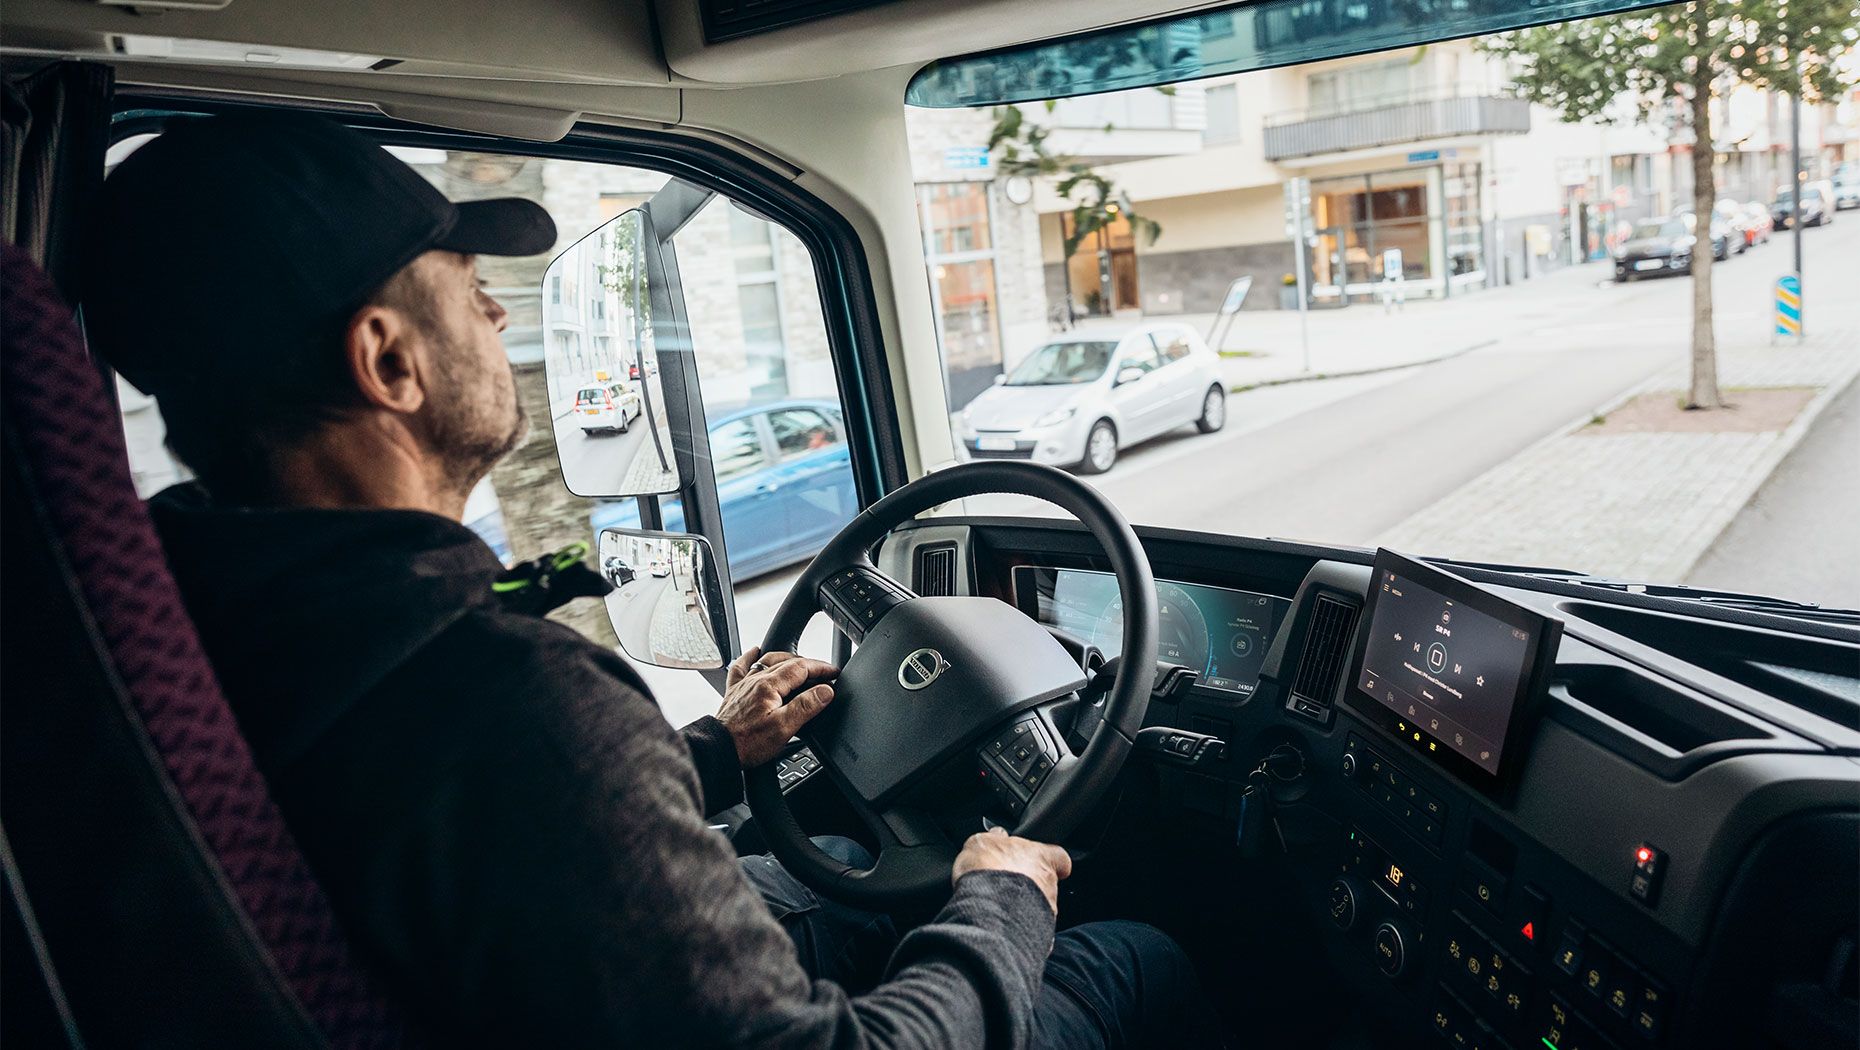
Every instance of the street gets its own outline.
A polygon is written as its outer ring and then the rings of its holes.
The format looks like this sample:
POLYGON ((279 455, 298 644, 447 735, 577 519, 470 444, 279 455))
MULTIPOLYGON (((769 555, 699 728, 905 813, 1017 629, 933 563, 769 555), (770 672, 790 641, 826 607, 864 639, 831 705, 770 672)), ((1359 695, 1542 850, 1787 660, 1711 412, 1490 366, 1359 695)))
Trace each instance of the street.
MULTIPOLYGON (((650 430, 644 417, 635 418, 626 432, 583 434, 572 411, 554 420, 555 438, 564 476, 571 490, 584 496, 611 496, 663 490, 628 487, 638 482, 642 464, 656 473, 658 466, 650 430)), ((667 463, 672 460, 669 440, 664 449, 667 463)))
MULTIPOLYGON (((1483 333, 1489 344, 1437 363, 1372 374, 1263 387, 1230 396, 1228 428, 1204 437, 1188 427, 1126 452, 1107 474, 1089 480, 1138 523, 1343 544, 1374 545, 1386 531, 1536 443, 1590 414, 1689 353, 1690 279, 1681 278, 1612 284, 1606 264, 1592 264, 1550 280, 1468 296, 1464 304, 1512 311, 1514 326, 1483 333)), ((1794 485, 1795 497, 1777 496, 1773 522, 1739 522, 1723 542, 1760 545, 1762 558, 1713 553, 1717 563, 1740 562, 1739 588, 1801 591, 1788 582, 1826 579, 1825 559, 1839 552, 1828 540, 1842 528, 1824 491, 1836 474, 1815 466, 1794 485)), ((1791 264, 1788 238, 1780 236, 1712 269, 1719 338, 1767 330, 1770 284, 1791 264)), ((1811 325, 1850 325, 1860 318, 1860 305, 1838 302, 1832 286, 1860 260, 1860 222, 1845 221, 1805 235, 1811 325)), ((799 568, 744 582, 736 591, 739 628, 746 644, 758 641, 799 568)), ((717 698, 689 676, 656 673, 653 682, 675 724, 714 710, 717 698)), ((1054 515, 1057 509, 1022 497, 989 497, 968 501, 969 514, 1054 515)), ((831 631, 818 617, 803 646, 812 655, 830 653, 831 631)), ((1410 315, 1458 308, 1457 303, 1412 305, 1410 315)), ((1837 442, 1820 442, 1833 457, 1844 453, 1837 442)))

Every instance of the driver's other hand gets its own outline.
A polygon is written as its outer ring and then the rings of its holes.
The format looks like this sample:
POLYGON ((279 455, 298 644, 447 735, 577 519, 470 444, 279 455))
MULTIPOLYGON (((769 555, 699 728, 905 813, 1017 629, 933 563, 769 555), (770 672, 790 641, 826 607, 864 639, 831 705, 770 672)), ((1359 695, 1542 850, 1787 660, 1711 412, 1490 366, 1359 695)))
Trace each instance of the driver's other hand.
POLYGON ((953 865, 952 882, 973 871, 1008 871, 1026 875, 1038 885, 1056 915, 1058 882, 1071 874, 1072 860, 1068 852, 1058 846, 1009 835, 1002 828, 996 827, 968 838, 953 865))
POLYGON ((716 717, 730 732, 743 768, 754 768, 777 758, 794 734, 832 701, 835 692, 827 682, 838 676, 837 666, 783 652, 764 654, 752 646, 727 671, 725 696, 716 717))

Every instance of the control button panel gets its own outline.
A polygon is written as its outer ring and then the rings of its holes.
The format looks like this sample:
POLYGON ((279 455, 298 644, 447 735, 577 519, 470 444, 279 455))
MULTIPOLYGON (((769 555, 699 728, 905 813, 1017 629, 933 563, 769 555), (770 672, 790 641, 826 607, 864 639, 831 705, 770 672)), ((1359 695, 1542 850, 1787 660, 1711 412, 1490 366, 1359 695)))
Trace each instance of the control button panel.
POLYGON ((811 749, 804 748, 779 760, 777 764, 777 774, 780 787, 785 793, 821 769, 818 760, 811 749))
POLYGON ((1014 815, 1018 816, 1055 767, 1060 756, 1056 745, 1036 714, 1028 713, 1004 729, 980 749, 979 777, 1014 815))
POLYGON ((1423 840, 1438 845, 1442 842, 1448 809, 1442 800, 1428 792, 1384 755, 1368 747, 1365 741, 1351 733, 1346 740, 1346 749, 1341 768, 1347 778, 1423 840))
POLYGON ((1664 1033, 1667 990, 1628 959, 1571 922, 1556 940, 1547 974, 1532 973, 1531 962, 1506 949, 1479 925, 1480 913, 1452 912, 1442 948, 1442 982, 1491 1031, 1562 1050, 1656 1044, 1664 1033))
POLYGON ((862 640, 867 632, 892 608, 912 598, 911 593, 875 570, 857 567, 838 571, 819 586, 818 595, 822 609, 837 628, 855 641, 862 640))
POLYGON ((1353 829, 1348 833, 1345 869, 1378 890, 1404 914, 1420 921, 1425 917, 1431 896, 1430 888, 1412 865, 1384 850, 1359 829, 1353 829))

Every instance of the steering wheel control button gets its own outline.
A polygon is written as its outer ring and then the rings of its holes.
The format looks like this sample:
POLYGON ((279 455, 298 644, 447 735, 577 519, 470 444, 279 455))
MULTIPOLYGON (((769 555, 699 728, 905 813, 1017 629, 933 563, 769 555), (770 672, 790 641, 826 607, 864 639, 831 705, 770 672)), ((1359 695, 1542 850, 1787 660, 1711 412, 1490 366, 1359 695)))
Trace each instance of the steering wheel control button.
POLYGON ((1406 948, 1405 939, 1399 927, 1390 922, 1384 922, 1375 929, 1372 941, 1372 951, 1378 969, 1390 978, 1399 977, 1406 969, 1406 948))

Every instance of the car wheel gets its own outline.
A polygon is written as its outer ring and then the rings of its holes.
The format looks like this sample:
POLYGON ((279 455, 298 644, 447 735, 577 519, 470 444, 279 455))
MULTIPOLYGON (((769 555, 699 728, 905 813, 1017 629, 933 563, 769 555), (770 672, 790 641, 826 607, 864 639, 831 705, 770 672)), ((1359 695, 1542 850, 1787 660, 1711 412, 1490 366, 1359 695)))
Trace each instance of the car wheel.
POLYGON ((1224 427, 1226 415, 1226 391, 1218 384, 1209 388, 1204 397, 1201 415, 1196 421, 1196 428, 1203 434, 1216 432, 1224 427))
POLYGON ((1117 432, 1110 420, 1099 420, 1092 428, 1088 435, 1084 456, 1079 466, 1079 473, 1090 475, 1101 474, 1111 469, 1118 457, 1117 432))

